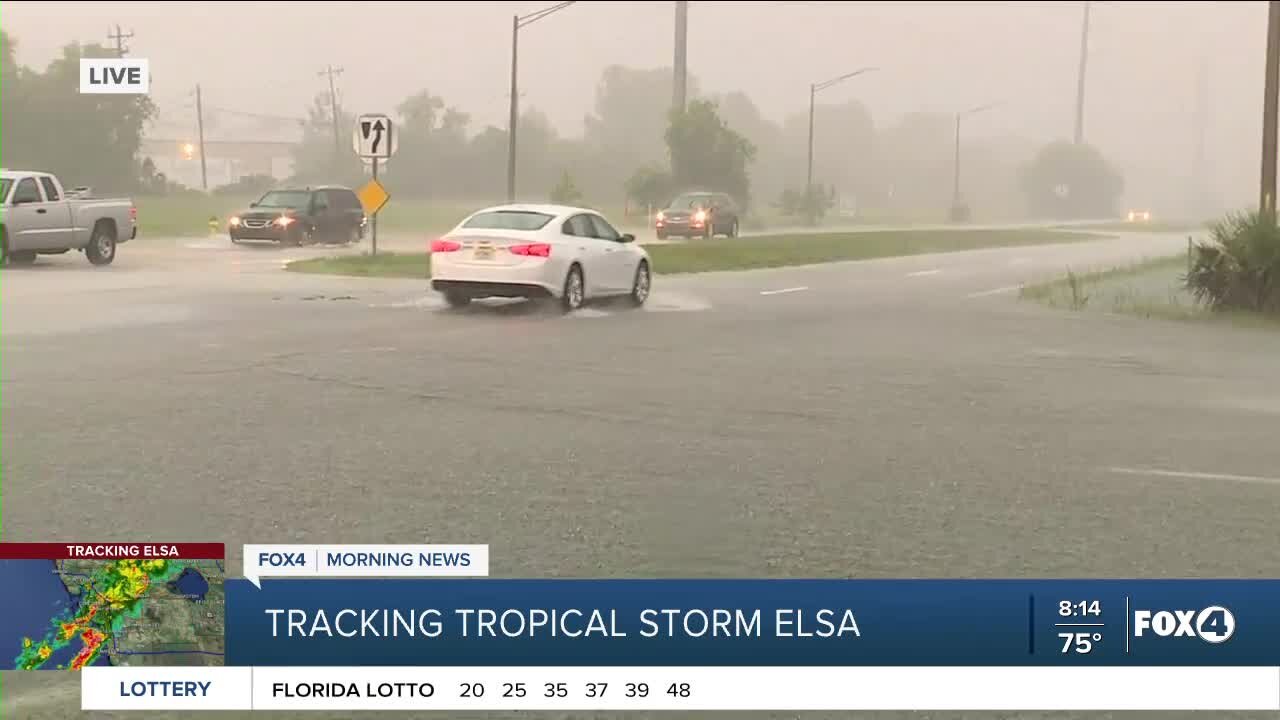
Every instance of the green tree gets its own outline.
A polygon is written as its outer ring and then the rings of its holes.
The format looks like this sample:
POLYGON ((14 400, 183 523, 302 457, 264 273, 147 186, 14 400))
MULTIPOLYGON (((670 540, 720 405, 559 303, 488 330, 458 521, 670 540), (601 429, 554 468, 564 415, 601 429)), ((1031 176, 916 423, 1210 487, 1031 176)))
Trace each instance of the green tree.
POLYGON ((575 184, 568 170, 564 170, 556 186, 551 190, 549 200, 553 203, 562 205, 577 206, 582 203, 583 196, 575 184))
POLYGON ((0 128, 0 143, 4 165, 29 167, 53 172, 69 185, 87 185, 106 192, 129 192, 138 188, 141 180, 141 165, 135 158, 140 146, 144 126, 156 110, 150 99, 142 95, 100 95, 79 93, 79 62, 82 57, 114 57, 114 52, 97 45, 70 44, 42 73, 20 66, 16 59, 16 43, 6 34, 0 34, 0 102, 4 115, 0 128))
POLYGON ((673 182, 670 172, 663 168, 651 164, 639 168, 629 177, 624 185, 627 198, 641 208, 661 208, 670 200, 673 192, 672 187, 673 182))
POLYGON ((350 135, 355 122, 355 116, 339 108, 338 131, 336 141, 331 106, 327 93, 318 93, 308 111, 301 142, 294 147, 294 181, 309 183, 326 183, 358 185, 367 174, 360 159, 352 150, 350 143, 350 135))
POLYGON ((398 117, 396 127, 398 147, 396 155, 388 163, 387 181, 400 195, 444 197, 453 194, 459 182, 458 169, 467 166, 467 127, 471 119, 467 114, 446 104, 444 99, 423 90, 407 98, 396 107, 398 117))
POLYGON ((753 166, 758 170, 752 174, 752 193, 760 198, 777 196, 787 185, 798 177, 803 177, 805 140, 802 136, 798 142, 784 134, 784 127, 764 117, 751 98, 742 91, 734 91, 715 98, 719 115, 727 125, 752 142, 757 151, 753 166))
POLYGON ((926 209, 935 210, 946 207, 951 202, 954 150, 954 115, 939 113, 915 112, 906 114, 877 134, 876 144, 877 148, 873 161, 879 190, 864 198, 860 205, 876 204, 888 210, 911 214, 926 209))
POLYGON ((697 188, 713 189, 729 193, 745 206, 750 200, 750 181, 747 166, 755 158, 756 148, 751 142, 730 128, 720 117, 715 103, 707 100, 694 100, 682 111, 672 111, 666 137, 673 179, 678 189, 697 188))
POLYGON ((1029 211, 1036 217, 1056 219, 1076 219, 1112 217, 1116 215, 1124 187, 1123 178, 1094 146, 1060 141, 1044 146, 1021 172, 1021 185, 1027 199, 1029 211))
POLYGON ((834 187, 826 187, 816 184, 809 188, 798 190, 788 188, 783 191, 775 204, 780 214, 786 217, 795 217, 802 218, 811 223, 815 223, 822 219, 828 211, 835 206, 837 197, 834 187))
MULTIPOLYGON (((854 197, 878 200, 877 194, 882 190, 881 174, 875 162, 877 135, 871 115, 867 108, 856 99, 839 103, 826 104, 819 102, 814 108, 814 137, 813 182, 837 186, 854 197)), ((787 115, 783 129, 786 145, 792 151, 785 176, 793 181, 804 178, 807 171, 807 152, 809 124, 808 110, 787 115)))
MULTIPOLYGON (((584 138, 589 147, 613 159, 615 167, 634 167, 660 158, 663 153, 663 140, 673 96, 673 69, 666 67, 640 69, 613 65, 604 70, 596 88, 593 114, 586 116, 584 124, 584 138)), ((687 87, 688 97, 698 96, 696 78, 689 77, 687 87)))

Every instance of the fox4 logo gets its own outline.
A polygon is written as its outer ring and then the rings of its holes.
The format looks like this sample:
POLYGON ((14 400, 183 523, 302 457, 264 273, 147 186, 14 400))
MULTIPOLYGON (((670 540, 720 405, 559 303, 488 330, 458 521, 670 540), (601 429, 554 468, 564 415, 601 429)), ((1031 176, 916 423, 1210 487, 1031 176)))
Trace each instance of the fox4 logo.
POLYGON ((1134 611, 1133 633, 1135 638, 1153 634, 1160 637, 1183 637, 1198 638, 1206 643, 1217 644, 1224 643, 1233 636, 1236 628, 1236 621, 1232 612, 1223 606, 1210 606, 1200 610, 1163 610, 1159 611, 1143 610, 1134 611))

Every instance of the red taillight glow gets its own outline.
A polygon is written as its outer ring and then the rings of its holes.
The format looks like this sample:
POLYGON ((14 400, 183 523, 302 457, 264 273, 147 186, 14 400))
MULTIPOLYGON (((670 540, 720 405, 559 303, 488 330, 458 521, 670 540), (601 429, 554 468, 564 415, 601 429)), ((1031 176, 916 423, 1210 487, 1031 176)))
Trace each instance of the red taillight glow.
POLYGON ((454 241, 442 239, 436 239, 431 242, 430 247, 430 252, 434 253, 439 252, 451 252, 461 250, 461 244, 454 241))
POLYGON ((136 220, 137 216, 137 208, 131 205, 130 210, 130 220, 136 220))
POLYGON ((543 243, 533 243, 535 244, 517 245, 509 247, 510 252, 515 255, 535 257, 549 257, 551 252, 551 245, 543 243))

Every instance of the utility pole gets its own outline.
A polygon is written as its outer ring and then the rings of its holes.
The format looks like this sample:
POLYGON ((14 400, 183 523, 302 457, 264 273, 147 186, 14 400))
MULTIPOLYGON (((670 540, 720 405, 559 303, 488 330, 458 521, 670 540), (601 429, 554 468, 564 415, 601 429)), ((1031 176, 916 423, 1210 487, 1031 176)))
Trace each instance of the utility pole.
POLYGON ((1089 34, 1091 2, 1086 0, 1083 4, 1083 15, 1080 39, 1080 53, 1078 69, 1074 137, 1075 144, 1080 144, 1084 142, 1084 110, 1088 52, 1088 38, 1089 34))
POLYGON ((1266 49, 1261 176, 1259 211, 1275 223, 1276 215, 1277 169, 1277 115, 1280 108, 1280 0, 1270 0, 1266 49))
POLYGON ((124 58, 128 50, 124 43, 124 41, 135 36, 132 30, 126 34, 122 33, 120 25, 116 23, 114 35, 109 28, 107 38, 115 42, 117 55, 118 58, 124 58))
POLYGON ((688 1, 678 0, 675 4, 675 26, 673 72, 673 96, 672 109, 677 112, 685 109, 687 102, 687 35, 688 1))
POLYGON ((327 76, 328 78, 332 123, 335 146, 335 159, 340 156, 341 150, 341 139, 339 125, 340 117, 338 108, 335 78, 343 73, 343 68, 334 68, 331 64, 325 69, 316 74, 319 76, 327 76))
POLYGON ((204 191, 208 191, 206 156, 205 153, 205 140, 203 126, 202 95, 200 85, 197 84, 195 90, 197 116, 198 138, 201 170, 202 188, 204 191))

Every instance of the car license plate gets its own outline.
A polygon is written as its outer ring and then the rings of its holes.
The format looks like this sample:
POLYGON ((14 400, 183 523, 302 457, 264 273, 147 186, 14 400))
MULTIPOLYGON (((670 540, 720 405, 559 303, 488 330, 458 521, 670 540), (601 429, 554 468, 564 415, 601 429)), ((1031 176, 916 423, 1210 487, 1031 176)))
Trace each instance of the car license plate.
POLYGON ((492 260, 494 256, 494 247, 482 245, 476 247, 474 253, 475 260, 492 260))

